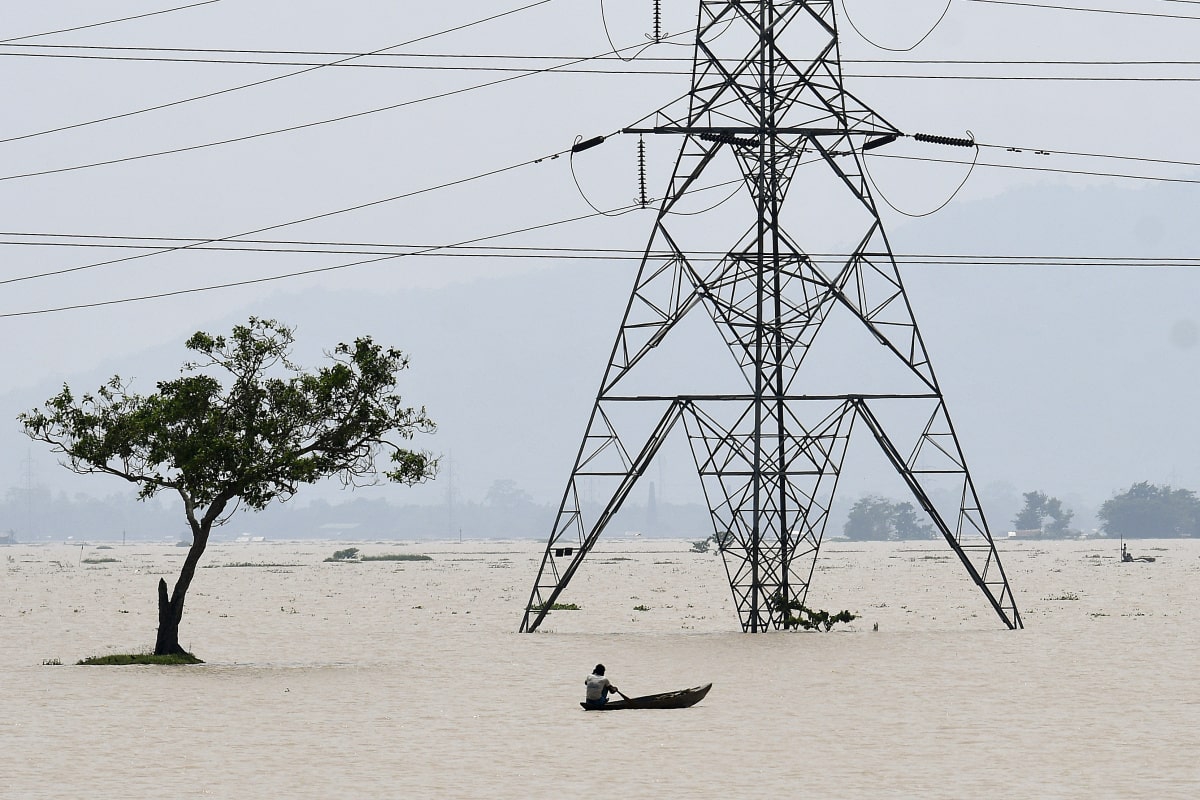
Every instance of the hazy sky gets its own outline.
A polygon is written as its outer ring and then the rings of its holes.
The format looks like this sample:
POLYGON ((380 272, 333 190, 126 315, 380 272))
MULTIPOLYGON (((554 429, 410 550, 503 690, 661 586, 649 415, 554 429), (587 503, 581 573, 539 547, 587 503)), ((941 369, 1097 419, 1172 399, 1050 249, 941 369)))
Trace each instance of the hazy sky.
MULTIPOLYGON (((50 242, 44 235, 217 239, 372 202, 561 152, 577 137, 611 133, 687 92, 686 74, 539 74, 473 89, 519 72, 332 67, 97 124, 81 124, 304 70, 303 66, 51 57, 69 55, 318 63, 374 51, 530 4, 519 0, 438 4, 229 0, 45 37, 36 34, 186 5, 186 1, 103 2, 4 3, 0 16, 0 228, 0 242, 50 242), (202 145, 356 114, 354 118, 228 144, 83 169, 71 167, 202 145), (96 49, 87 47, 289 51, 291 55, 96 49)), ((843 56, 849 89, 904 131, 977 137, 981 164, 947 210, 916 220, 882 208, 897 252, 1009 255, 1200 257, 1193 209, 1200 194, 1195 137, 1197 81, 1098 81, 877 78, 882 74, 1005 77, 1190 78, 1200 82, 1200 66, 1130 64, 1194 59, 1200 6, 1165 0, 1077 0, 1080 7, 1126 12, 1064 11, 974 0, 953 0, 940 26, 912 52, 889 52, 868 43, 840 19, 843 56), (884 64, 912 61, 984 60, 1121 64, 884 64), (1172 182, 1043 171, 1039 168, 1170 178, 1172 182), (1066 151, 1185 162, 1177 164, 1070 156, 1066 151)), ((243 287, 56 313, 2 317, 8 392, 0 395, 0 420, 12 418, 66 381, 88 387, 114 371, 146 382, 169 376, 182 359, 181 341, 195 329, 219 330, 254 313, 298 325, 301 361, 312 363, 324 347, 365 332, 412 352, 414 368, 405 392, 443 425, 428 447, 452 455, 461 492, 478 498, 496 478, 511 477, 542 501, 561 493, 634 270, 632 263, 412 257, 243 287)), ((909 292, 977 481, 1099 499, 1142 478, 1200 489, 1200 459, 1195 458, 1200 273, 1187 269, 962 266, 905 269, 909 292)), ((450 244, 588 214, 563 158, 447 189, 251 235, 252 239, 422 245, 450 244)), ((188 251, 3 284, 0 315, 127 298, 330 267, 359 260, 348 254, 188 251)), ((608 50, 599 2, 555 1, 390 52, 416 54, 551 56, 545 60, 374 58, 358 63, 487 67, 550 66, 608 50)), ((963 166, 877 157, 870 162, 881 193, 900 209, 925 212, 946 200, 967 172, 963 166)), ((943 0, 845 0, 857 28, 883 46, 902 49, 919 40, 947 6, 943 0)), ((641 248, 653 217, 649 211, 541 229, 496 241, 507 245, 641 248)), ((624 207, 635 198, 635 139, 626 135, 578 157, 576 174, 593 204, 624 207)), ((150 251, 95 247, 0 244, 0 280, 76 268, 150 251)), ((18 436, 13 422, 1 436, 0 487, 23 483, 29 452, 38 481, 73 491, 113 491, 68 474, 18 436)), ((617 47, 646 42, 652 3, 612 1, 602 7, 617 47)), ((654 136, 649 143, 650 194, 661 191, 677 142, 654 136)), ((677 34, 695 23, 695 3, 664 0, 664 30, 677 34)), ((879 155, 956 158, 966 152, 901 141, 879 155)), ((685 66, 672 61, 602 62, 592 67, 676 72, 685 66)), ((658 479, 668 487, 690 481, 686 463, 668 462, 658 479)), ((688 48, 661 43, 643 57, 687 57, 688 48)), ((443 483, 396 499, 441 497, 443 483)), ((846 491, 873 488, 870 477, 846 491)))

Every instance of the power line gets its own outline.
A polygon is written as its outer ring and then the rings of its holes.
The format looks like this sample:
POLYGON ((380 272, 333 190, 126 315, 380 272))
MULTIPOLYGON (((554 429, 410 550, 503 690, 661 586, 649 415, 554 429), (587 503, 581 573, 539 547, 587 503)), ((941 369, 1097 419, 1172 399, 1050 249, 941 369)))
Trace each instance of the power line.
MULTIPOLYGON (((991 163, 979 161, 975 166, 994 168, 1044 172, 1099 177, 1141 180, 1160 182, 1190 184, 1200 184, 1200 179, 1178 178, 1139 175, 1059 168, 1022 165, 991 163)), ((875 151, 865 154, 869 157, 954 164, 970 166, 970 162, 953 159, 948 159, 880 153, 875 151)))
MULTIPOLYGON (((476 59, 543 60, 547 57, 490 55, 444 56, 433 54, 387 54, 379 52, 346 55, 342 60, 330 62, 266 60, 185 56, 96 55, 87 53, 33 53, 0 51, 0 57, 52 58, 133 62, 267 66, 302 66, 310 68, 239 87, 245 88, 323 68, 389 69, 393 70, 526 73, 531 70, 526 66, 502 65, 408 63, 351 63, 352 60, 385 55, 393 57, 429 59, 442 58, 476 59)), ((850 79, 898 79, 923 80, 1100 82, 1200 82, 1200 76, 1018 75, 878 73, 844 73, 842 77, 850 79)), ((846 60, 842 63, 880 66, 903 65, 948 66, 1200 66, 1200 61, 1047 61, 983 60, 846 60)), ((564 74, 660 75, 691 75, 688 67, 659 69, 624 67, 608 68, 591 66, 579 68, 558 66, 552 71, 564 74)), ((4 139, 0 143, 8 142, 110 120, 190 101, 189 99, 92 121, 4 139)), ((289 55, 288 51, 248 51, 184 50, 161 48, 112 48, 116 49, 208 53, 237 52, 289 55)), ((606 55, 597 57, 576 57, 575 62, 616 60, 606 55)), ((668 61, 690 65, 690 59, 675 58, 668 61)), ((330 53, 316 53, 313 55, 338 55, 330 53)))
MULTIPOLYGON (((466 177, 379 199, 223 237, 199 240, 173 240, 187 243, 167 246, 150 253, 142 253, 122 258, 5 279, 0 279, 0 285, 73 273, 189 249, 219 249, 211 245, 232 245, 228 249, 248 249, 234 246, 238 240, 261 242, 244 238, 269 231, 326 218, 455 186, 554 159, 568 153, 569 149, 537 158, 516 163, 466 177)), ((980 162, 977 166, 1033 171, 1193 184, 1200 183, 1198 179, 1172 178, 1046 167, 980 162)), ((1196 167, 1199 163, 1124 156, 1064 151, 1034 150, 1040 154, 1054 154, 1080 157, 1107 158, 1143 162, 1196 167)), ((872 157, 954 164, 966 164, 960 160, 870 152, 872 157)), ((980 148, 1016 150, 1020 149, 1000 145, 978 144, 980 148)), ((711 188, 720 188, 739 182, 731 181, 711 188)), ((10 235, 38 235, 34 234, 5 234, 10 235)), ((167 238, 158 241, 173 241, 167 238)), ((618 209, 622 214, 626 209, 618 209)))
POLYGON ((1196 162, 1135 156, 1091 153, 1086 152, 1044 149, 1040 148, 1022 147, 981 143, 975 143, 979 147, 989 149, 1003 150, 1009 152, 1021 152, 1030 151, 1037 155, 1059 155, 1075 157, 1094 158, 1189 167, 1200 167, 1200 162, 1196 162))
MULTIPOLYGON (((103 301, 98 301, 25 311, 0 313, 0 318, 22 317, 125 304, 266 283, 346 269, 405 257, 433 255, 436 251, 460 247, 472 242, 478 242, 579 221, 601 215, 593 213, 477 238, 454 244, 433 246, 423 250, 380 256, 342 264, 296 271, 277 275, 103 301)), ((1200 267, 1200 259, 1131 259, 1127 261, 1100 257, 1076 257, 1071 262, 1056 258, 1044 264, 1029 263, 1020 256, 963 256, 908 257, 896 256, 898 265, 953 266, 968 266, 975 262, 979 266, 998 266, 1021 267, 1034 266, 1148 268, 1153 267, 1200 267)), ((637 210, 639 205, 625 206, 625 210, 637 210)), ((836 257, 849 257, 848 253, 836 257)), ((628 260, 641 260, 635 256, 628 260)))
POLYGON ((1149 17, 1169 19, 1200 20, 1199 16, 1167 14, 1152 12, 1145 12, 1072 6, 1065 6, 1028 2, 1024 2, 1017 0, 967 0, 970 2, 1053 10, 1084 12, 1117 15, 1149 17))
MULTIPOLYGON (((316 121, 217 141, 119 158, 21 174, 0 176, 0 182, 80 170, 187 152, 246 141, 315 127, 406 107, 433 100, 442 99, 480 89, 494 86, 532 76, 551 72, 600 57, 594 56, 559 65, 529 70, 502 78, 393 104, 316 121)), ((646 45, 637 45, 625 49, 635 49, 646 45)), ((552 0, 540 0, 547 3, 552 0)))
POLYGON ((82 30, 174 12, 220 2, 220 0, 203 0, 203 1, 153 12, 93 23, 67 28, 48 31, 0 40, 0 44, 82 30))
POLYGON ((155 252, 138 254, 117 259, 0 280, 1 285, 73 273, 185 250, 196 249, 202 246, 224 242, 355 211, 467 183, 558 158, 570 150, 563 151, 501 167, 477 174, 406 192, 377 200, 362 203, 223 237, 203 240, 177 246, 169 246, 155 252))
MULTIPOLYGON (((314 64, 303 69, 272 77, 144 108, 100 118, 7 138, 0 139, 0 144, 83 127, 129 117, 214 97, 294 77, 328 66, 338 66, 358 58, 381 55, 390 50, 414 44, 515 14, 554 1, 550 0, 538 0, 533 3, 395 44, 369 53, 346 54, 338 60, 330 63, 314 64)), ((214 3, 218 0, 207 0, 214 3)))
MULTIPOLYGON (((371 57, 381 59, 434 59, 540 61, 565 61, 586 58, 577 54, 461 53, 438 53, 418 52, 392 53, 386 51, 494 19, 491 17, 377 51, 367 52, 214 48, 190 48, 104 45, 32 44, 7 45, 13 47, 65 50, 92 50, 164 53, 189 53, 336 58, 334 62, 319 62, 327 66, 334 66, 346 61, 371 57)), ((1061 60, 1033 59, 994 59, 842 58, 840 64, 877 65, 1010 65, 1151 66, 1186 66, 1200 64, 1198 59, 1154 60, 1075 59, 1061 60)), ((662 56, 644 55, 637 58, 638 63, 666 63, 693 64, 692 56, 662 56)), ((609 51, 591 60, 623 61, 609 51)), ((496 16, 512 14, 530 7, 526 6, 496 16)))
MULTIPOLYGON (((131 56, 97 55, 82 53, 36 53, 0 52, 0 57, 16 57, 141 62, 265 66, 304 66, 316 68, 333 67, 371 69, 427 70, 482 72, 528 72, 530 67, 512 66, 406 64, 360 64, 337 62, 276 61, 247 59, 164 56, 131 56)), ((555 72, 572 73, 619 74, 642 75, 681 75, 690 74, 690 70, 676 69, 651 70, 641 69, 569 69, 557 68, 555 72)), ((601 60, 596 57, 585 57, 578 60, 601 60)), ((361 58, 375 54, 350 57, 361 58)), ((296 72, 282 78, 300 74, 296 72)))
MULTIPOLYGON (((606 211, 593 212, 563 219, 442 245, 425 246, 413 251, 385 255, 343 264, 296 271, 268 277, 198 287, 107 301, 102 301, 20 312, 0 313, 0 318, 27 316, 157 299, 193 293, 258 284, 338 270, 397 258, 429 254, 437 251, 464 247, 481 242, 549 228, 602 216, 615 216, 643 209, 639 202, 606 211)), ((233 236, 225 239, 212 239, 150 253, 89 265, 75 269, 9 279, 3 282, 13 282, 114 264, 159 254, 197 248, 202 245, 231 240, 233 236)), ((692 190, 693 194, 719 189, 741 182, 741 178, 692 190)), ((261 229, 268 230, 285 225, 261 229)), ((256 231, 244 235, 253 235, 256 231)))
MULTIPOLYGON (((295 271, 277 275, 123 298, 16 312, 0 313, 0 318, 23 317, 146 301, 229 288, 241 287, 342 270, 358 266, 407 257, 423 255, 447 248, 457 247, 580 221, 601 215, 594 212, 587 214, 470 239, 446 245, 436 245, 423 250, 374 257, 341 264, 295 271)), ((638 210, 641 206, 634 204, 617 210, 638 210)))
MULTIPOLYGON (((292 240, 255 240, 243 239, 220 246, 198 245, 195 249, 241 252, 259 252, 293 254, 377 255, 467 258, 518 258, 641 261, 646 252, 642 248, 473 245, 433 245, 417 243, 335 242, 292 240)), ((1093 266, 1138 268, 1155 267, 1200 267, 1200 257, 1101 256, 1028 254, 1018 255, 935 253, 895 253, 896 262, 903 266, 1093 266)), ((161 242, 202 242, 211 240, 191 238, 120 236, 83 234, 0 232, 0 237, 25 237, 29 240, 0 240, 0 246, 92 247, 145 249, 159 247, 161 242), (104 240, 100 241, 35 241, 38 239, 104 240)), ((815 261, 846 259, 858 254, 813 252, 806 254, 815 261)), ((697 251, 693 254, 706 262, 726 258, 729 254, 719 251, 697 251)), ((672 251, 650 251, 651 258, 668 258, 674 255, 672 251)))

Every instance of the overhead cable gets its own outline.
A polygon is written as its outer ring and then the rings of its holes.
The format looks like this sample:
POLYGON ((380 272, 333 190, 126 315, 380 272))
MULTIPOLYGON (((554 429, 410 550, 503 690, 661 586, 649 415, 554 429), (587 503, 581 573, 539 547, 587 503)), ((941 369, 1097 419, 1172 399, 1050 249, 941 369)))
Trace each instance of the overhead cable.
POLYGON ((938 18, 928 30, 914 43, 906 47, 892 47, 881 44, 869 37, 857 26, 849 12, 849 8, 843 0, 842 4, 843 12, 842 16, 862 39, 876 48, 890 52, 910 52, 915 49, 927 39, 940 25, 950 10, 952 0, 946 0, 946 4, 938 18))
MULTIPOLYGON (((424 249, 403 253, 379 256, 346 263, 289 272, 272 276, 213 284, 183 289, 94 302, 72 304, 24 311, 0 313, 0 318, 23 317, 146 301, 203 292, 261 284, 342 270, 365 265, 407 257, 424 255, 448 248, 463 246, 575 222, 599 216, 594 212, 546 223, 468 239, 448 244, 431 246, 424 249)), ((636 208, 635 204, 625 208, 636 208)))
MULTIPOLYGON (((893 256, 899 265, 945 266, 1094 266, 1119 267, 1200 267, 1200 256, 1103 256, 1047 254, 919 253, 896 252, 893 256)), ((278 254, 405 255, 435 247, 427 243, 399 243, 244 239, 216 245, 198 245, 196 249, 229 252, 260 252, 278 254)), ((527 245, 438 245, 438 251, 422 254, 429 257, 498 258, 535 258, 640 261, 646 254, 645 248, 585 247, 580 246, 566 247, 527 245)), ((200 236, 192 238, 28 232, 0 232, 0 246, 90 247, 103 248, 160 248, 164 242, 209 242, 200 236)), ((805 255, 816 261, 844 260, 856 255, 881 255, 885 254, 834 252, 812 252, 805 255)), ((729 253, 713 250, 689 251, 687 257, 708 261, 727 258, 729 253)), ((669 258, 675 254, 673 250, 649 250, 650 258, 669 258)))
MULTIPOLYGON (((367 53, 346 54, 334 62, 309 64, 303 69, 263 79, 132 111, 2 139, 0 143, 9 142, 73 129, 133 116, 218 96, 290 78, 330 66, 342 66, 356 59, 385 54, 386 51, 414 44, 515 14, 555 0, 538 0, 526 5, 395 44, 367 53)), ((219 0, 207 0, 214 3, 219 0)))
POLYGON ((1043 9, 1118 15, 1190 20, 1200 20, 1200 16, 1167 14, 1152 12, 1146 12, 1073 6, 1064 6, 1041 3, 1027 2, 1019 0, 967 0, 968 2, 1043 9))
MULTIPOLYGON (((1085 176, 1102 177, 1186 184, 1200 184, 1200 179, 1163 177, 1059 168, 983 162, 977 162, 976 166, 981 167, 1080 175, 1085 176)), ((866 154, 870 157, 952 164, 970 166, 970 162, 954 159, 946 159, 883 153, 872 151, 866 154)))
POLYGON ((557 158, 568 151, 564 150, 534 159, 530 159, 466 177, 444 182, 380 199, 316 214, 235 234, 177 246, 166 247, 151 253, 144 253, 117 259, 10 278, 0 279, 0 285, 84 271, 154 256, 198 248, 202 245, 220 243, 351 212, 463 184, 557 158))
POLYGON ((31 34, 0 40, 0 44, 82 30, 159 15, 165 14, 220 2, 220 0, 202 0, 202 2, 197 2, 186 5, 125 17, 60 29, 31 34))
POLYGON ((420 103, 449 97, 510 82, 535 75, 555 72, 559 69, 599 57, 593 56, 564 64, 534 69, 483 83, 442 92, 389 105, 302 124, 216 141, 108 160, 5 176, 0 176, 0 181, 6 181, 68 172, 187 152, 246 141, 315 127, 415 105, 420 103))
MULTIPOLYGON (((0 58, 41 58, 137 62, 292 67, 299 66, 305 69, 219 91, 120 114, 60 127, 0 139, 1 143, 67 130, 144 113, 267 83, 324 68, 347 68, 380 70, 525 73, 531 70, 528 66, 460 63, 357 63, 353 60, 386 55, 414 59, 471 59, 548 60, 544 57, 484 55, 390 54, 379 51, 360 54, 347 54, 339 61, 320 61, 274 60, 166 55, 151 56, 58 52, 15 52, 0 48, 0 58)), ((1200 76, 1156 75, 1047 75, 1025 74, 986 75, 956 73, 842 72, 845 79, 1061 82, 1200 82, 1200 76)), ((900 65, 941 66, 1107 66, 1114 67, 1199 66, 1200 62, 1193 60, 1161 61, 1032 61, 1004 60, 845 60, 841 63, 880 66, 900 65)), ((554 72, 565 74, 633 75, 651 76, 691 75, 691 67, 668 68, 596 67, 591 62, 613 61, 607 53, 603 56, 573 57, 577 63, 590 63, 581 67, 556 66, 554 72)), ((246 51, 187 50, 181 52, 202 53, 253 52, 246 51)), ((162 50, 167 48, 74 48, 79 49, 162 50)), ((691 64, 690 59, 672 59, 679 64, 691 64)), ((625 50, 645 49, 644 43, 625 50)), ((638 58, 646 63, 655 59, 638 58)), ((282 50, 277 55, 290 55, 282 50)))

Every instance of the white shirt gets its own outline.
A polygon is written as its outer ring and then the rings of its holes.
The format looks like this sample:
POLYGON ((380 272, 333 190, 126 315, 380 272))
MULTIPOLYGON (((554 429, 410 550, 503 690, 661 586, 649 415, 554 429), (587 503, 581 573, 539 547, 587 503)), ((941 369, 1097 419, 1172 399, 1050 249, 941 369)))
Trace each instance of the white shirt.
POLYGON ((590 701, 603 699, 606 695, 606 691, 612 685, 607 677, 594 674, 590 674, 585 680, 586 690, 586 699, 590 701))

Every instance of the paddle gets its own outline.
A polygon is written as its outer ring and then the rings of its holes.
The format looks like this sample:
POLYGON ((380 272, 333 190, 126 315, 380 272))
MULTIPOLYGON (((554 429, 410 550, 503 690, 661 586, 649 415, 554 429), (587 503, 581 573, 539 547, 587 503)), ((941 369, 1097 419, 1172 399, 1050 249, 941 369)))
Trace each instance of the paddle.
POLYGON ((620 696, 621 698, 627 702, 631 701, 630 700, 625 694, 614 688, 614 692, 620 696))

